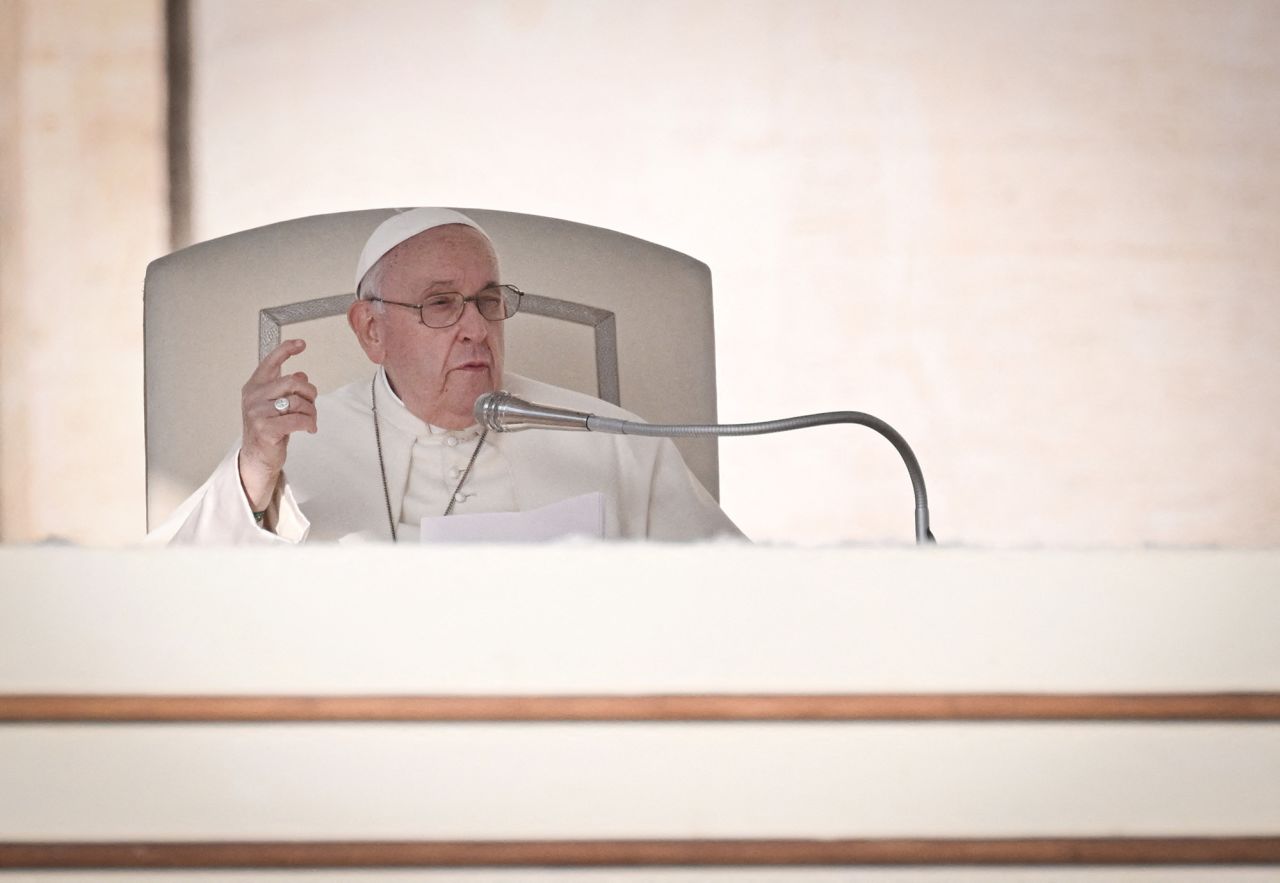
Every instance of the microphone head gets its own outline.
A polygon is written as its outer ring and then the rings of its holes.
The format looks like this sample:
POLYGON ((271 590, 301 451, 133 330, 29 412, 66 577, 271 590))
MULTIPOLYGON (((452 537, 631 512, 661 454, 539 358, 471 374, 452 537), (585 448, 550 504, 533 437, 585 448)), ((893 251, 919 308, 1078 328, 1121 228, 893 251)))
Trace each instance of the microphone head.
POLYGON ((478 424, 487 429, 499 432, 512 432, 535 428, 542 429, 558 429, 587 430, 590 414, 557 407, 531 403, 504 390, 498 390, 478 397, 473 408, 473 414, 478 424))
POLYGON ((473 409, 473 415, 478 425, 486 429, 499 432, 505 431, 502 419, 503 415, 502 406, 516 398, 504 390, 498 390, 477 396, 473 409))

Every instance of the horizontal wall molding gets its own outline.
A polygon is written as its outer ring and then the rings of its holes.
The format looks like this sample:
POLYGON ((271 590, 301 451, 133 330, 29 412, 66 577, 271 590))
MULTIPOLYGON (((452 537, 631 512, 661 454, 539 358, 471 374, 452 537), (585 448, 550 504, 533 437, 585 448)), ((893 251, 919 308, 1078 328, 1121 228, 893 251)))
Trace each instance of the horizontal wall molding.
POLYGON ((429 867, 604 867, 608 866, 965 865, 1120 865, 1143 866, 1198 865, 1280 865, 1280 837, 1140 838, 732 840, 389 841, 232 842, 0 843, 0 869, 326 868, 429 867))
POLYGON ((1280 693, 1082 694, 819 694, 584 696, 462 696, 130 695, 0 694, 0 723, 77 722, 246 722, 418 721, 422 722, 815 721, 1280 721, 1280 693))

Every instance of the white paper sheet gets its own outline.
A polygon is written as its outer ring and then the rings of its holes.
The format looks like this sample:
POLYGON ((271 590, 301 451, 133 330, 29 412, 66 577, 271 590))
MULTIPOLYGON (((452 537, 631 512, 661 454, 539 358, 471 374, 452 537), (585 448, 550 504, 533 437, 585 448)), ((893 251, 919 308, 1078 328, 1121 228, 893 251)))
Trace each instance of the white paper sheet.
POLYGON ((420 529, 420 542, 542 542, 569 537, 604 538, 604 495, 598 491, 527 511, 422 518, 420 529))

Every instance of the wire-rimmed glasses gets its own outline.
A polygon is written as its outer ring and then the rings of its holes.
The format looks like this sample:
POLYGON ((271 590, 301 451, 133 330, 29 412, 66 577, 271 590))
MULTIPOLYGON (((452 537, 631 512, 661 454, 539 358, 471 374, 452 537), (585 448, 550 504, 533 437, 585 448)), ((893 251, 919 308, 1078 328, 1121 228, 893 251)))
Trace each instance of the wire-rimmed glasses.
POLYGON ((395 305, 417 310, 422 324, 431 328, 445 328, 456 324, 461 318, 468 302, 474 303, 480 315, 488 321, 504 321, 517 313, 524 293, 514 285, 502 284, 485 288, 473 296, 467 297, 457 292, 441 292, 427 295, 421 304, 399 302, 377 297, 364 298, 369 301, 395 305))

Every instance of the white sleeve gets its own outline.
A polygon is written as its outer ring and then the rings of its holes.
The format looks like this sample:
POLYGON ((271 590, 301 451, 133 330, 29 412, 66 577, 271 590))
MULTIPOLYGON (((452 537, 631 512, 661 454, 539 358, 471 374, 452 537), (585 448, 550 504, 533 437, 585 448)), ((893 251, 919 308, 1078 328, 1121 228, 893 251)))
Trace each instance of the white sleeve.
POLYGON ((304 542, 311 526, 299 508, 283 474, 268 510, 267 522, 275 525, 275 532, 261 528, 256 522, 241 483, 238 466, 238 444, 216 468, 208 480, 177 508, 174 513, 145 538, 145 545, 182 544, 290 545, 304 542))
POLYGON ((650 491, 647 539, 663 541, 686 541, 722 537, 746 539, 742 533, 688 468, 674 443, 669 439, 662 439, 657 453, 650 491))

